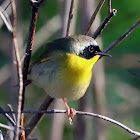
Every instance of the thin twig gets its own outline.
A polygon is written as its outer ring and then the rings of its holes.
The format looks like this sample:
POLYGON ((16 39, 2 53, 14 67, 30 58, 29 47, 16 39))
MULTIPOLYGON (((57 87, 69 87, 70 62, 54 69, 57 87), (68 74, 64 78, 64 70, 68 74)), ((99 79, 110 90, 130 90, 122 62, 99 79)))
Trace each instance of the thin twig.
POLYGON ((86 30, 84 34, 87 35, 88 35, 89 31, 91 26, 94 21, 97 14, 99 12, 105 1, 106 0, 100 0, 100 1, 97 7, 96 8, 96 9, 93 14, 89 22, 86 30))
POLYGON ((76 114, 82 115, 86 115, 94 117, 99 118, 112 123, 113 124, 115 124, 122 128, 128 132, 134 135, 139 136, 140 136, 140 133, 131 129, 128 127, 119 122, 108 117, 93 113, 86 112, 76 111, 76 114))
POLYGON ((13 30, 12 34, 14 46, 15 56, 16 54, 17 68, 18 73, 19 89, 18 104, 18 112, 17 116, 16 131, 16 140, 18 140, 19 133, 20 119, 21 113, 22 97, 23 83, 22 68, 20 58, 18 47, 18 45, 16 37, 16 8, 15 1, 13 0, 11 0, 11 4, 13 16, 13 30))
POLYGON ((106 16, 100 25, 94 33, 93 36, 94 39, 96 39, 101 33, 105 28, 106 26, 110 21, 112 17, 116 15, 117 11, 118 10, 114 9, 112 11, 111 4, 111 0, 107 0, 107 12, 106 16))
POLYGON ((116 9, 113 9, 111 13, 107 14, 106 16, 100 25, 94 33, 93 36, 94 39, 96 39, 101 33, 109 22, 112 17, 116 15, 117 11, 116 9))
MULTIPOLYGON (((131 129, 128 127, 117 121, 105 116, 93 113, 88 112, 76 111, 76 114, 80 115, 84 115, 94 117, 105 120, 106 121, 111 122, 111 123, 116 125, 122 128, 128 132, 134 135, 139 136, 140 136, 140 133, 131 129)), ((46 114, 61 113, 65 113, 68 111, 64 110, 58 110, 54 109, 52 110, 45 110, 39 111, 41 110, 37 111, 27 110, 22 111, 22 113, 34 113, 41 114, 48 113, 46 114)), ((16 113, 14 112, 8 112, 11 113, 16 113)), ((7 111, 6 113, 8 113, 7 111)), ((30 127, 29 128, 30 130, 30 127)))
POLYGON ((109 15, 111 12, 112 11, 111 6, 111 0, 107 0, 107 14, 109 15))
POLYGON ((107 0, 107 12, 106 16, 100 25, 94 33, 93 36, 94 39, 96 39, 101 33, 105 28, 106 26, 110 21, 112 17, 116 15, 117 11, 118 10, 114 9, 112 11, 111 4, 111 0, 107 0))
POLYGON ((129 35, 127 34, 130 34, 140 23, 140 18, 128 29, 118 38, 105 49, 104 52, 108 52, 118 44, 124 39, 129 35))
POLYGON ((2 12, 3 10, 3 9, 0 5, 0 15, 7 28, 9 32, 12 32, 13 30, 10 20, 6 12, 2 12))
POLYGON ((10 130, 14 131, 15 129, 13 127, 0 123, 0 127, 10 130))
POLYGON ((10 1, 9 3, 5 8, 2 13, 4 13, 10 5, 11 3, 10 1))
MULTIPOLYGON (((30 135, 30 134, 34 129, 41 119, 43 117, 44 113, 42 114, 38 113, 36 114, 32 117, 30 121, 25 127, 25 129, 26 137, 30 135)), ((54 99, 54 98, 49 97, 51 96, 47 96, 47 97, 41 105, 39 109, 39 111, 47 110, 49 106, 52 102, 54 99)))
MULTIPOLYGON (((12 105, 11 104, 7 104, 9 111, 14 111, 12 105)), ((12 118, 14 122, 16 122, 16 118, 15 114, 11 114, 11 118, 12 118)))
POLYGON ((69 36, 70 33, 70 29, 72 21, 74 8, 74 0, 71 0, 71 4, 69 14, 68 22, 67 29, 66 36, 69 36))
POLYGON ((0 106, 0 111, 10 123, 14 128, 16 125, 13 119, 6 113, 5 112, 0 106))

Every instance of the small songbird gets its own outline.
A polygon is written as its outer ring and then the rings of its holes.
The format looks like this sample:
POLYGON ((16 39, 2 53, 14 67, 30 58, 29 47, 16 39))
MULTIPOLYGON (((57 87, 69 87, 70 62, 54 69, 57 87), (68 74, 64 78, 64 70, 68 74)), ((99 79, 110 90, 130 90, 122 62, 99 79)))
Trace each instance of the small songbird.
POLYGON ((71 108, 70 110, 64 98, 66 98, 69 100, 76 100, 82 97, 85 93, 89 85, 91 79, 92 73, 92 68, 93 66, 101 56, 112 56, 109 54, 101 51, 96 41, 92 38, 88 36, 82 35, 74 35, 76 36, 71 36, 63 38, 57 39, 53 41, 46 44, 44 52, 40 55, 38 59, 30 66, 29 75, 29 79, 31 79, 33 83, 37 85, 39 87, 44 89, 51 97, 58 98, 62 98, 65 104, 67 109, 67 113, 69 118, 69 122, 71 123, 74 115, 75 114, 75 110, 71 108))

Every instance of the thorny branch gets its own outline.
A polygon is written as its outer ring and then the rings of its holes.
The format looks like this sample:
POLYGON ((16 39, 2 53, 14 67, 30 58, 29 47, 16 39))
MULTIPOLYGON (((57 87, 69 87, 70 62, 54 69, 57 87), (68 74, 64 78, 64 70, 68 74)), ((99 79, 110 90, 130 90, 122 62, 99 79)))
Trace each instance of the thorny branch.
POLYGON ((19 132, 20 121, 21 113, 22 97, 23 83, 22 68, 20 58, 18 47, 18 45, 16 37, 16 8, 15 1, 13 0, 11 0, 11 4, 13 16, 13 30, 12 34, 14 46, 15 56, 16 54, 17 68, 18 73, 19 87, 19 94, 18 99, 19 97, 18 102, 18 112, 17 116, 16 129, 16 137, 15 135, 16 140, 18 140, 19 132))
POLYGON ((98 12, 99 12, 105 1, 106 0, 100 0, 100 1, 97 7, 96 8, 96 9, 93 14, 89 22, 86 30, 84 34, 84 35, 88 35, 90 28, 92 25, 98 12))
MULTIPOLYGON (((94 117, 105 120, 106 121, 111 122, 111 123, 116 125, 122 128, 128 132, 134 135, 139 136, 140 136, 140 133, 131 129, 123 124, 117 121, 105 116, 93 113, 88 112, 76 111, 76 114, 79 115, 84 115, 94 117)), ((52 109, 54 110, 45 110, 39 111, 25 110, 21 112, 24 113, 30 113, 41 114, 48 113, 46 114, 59 113, 65 113, 68 111, 64 110, 58 110, 52 109)), ((12 112, 5 112, 8 113, 17 113, 14 111, 12 112)))

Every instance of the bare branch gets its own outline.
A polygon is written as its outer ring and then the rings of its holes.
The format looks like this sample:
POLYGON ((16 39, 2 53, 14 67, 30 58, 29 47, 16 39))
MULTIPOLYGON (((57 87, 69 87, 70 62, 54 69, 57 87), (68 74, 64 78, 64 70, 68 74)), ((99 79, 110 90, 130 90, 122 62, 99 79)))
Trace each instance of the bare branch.
POLYGON ((107 14, 109 15, 111 12, 112 11, 111 6, 111 0, 107 0, 107 14))
MULTIPOLYGON (((34 129, 39 122, 43 116, 45 114, 36 113, 38 114, 36 114, 32 117, 30 121, 25 127, 25 129, 26 137, 30 135, 30 134, 34 129)), ((47 110, 49 106, 54 99, 55 98, 51 98, 50 96, 47 96, 47 97, 41 105, 39 109, 39 111, 47 110)))
MULTIPOLYGON (((23 81, 26 81, 27 79, 28 70, 30 62, 31 55, 32 51, 34 38, 35 34, 36 25, 37 21, 38 11, 40 4, 45 0, 33 1, 35 0, 30 0, 31 4, 31 17, 29 29, 29 33, 28 38, 26 50, 25 52, 26 56, 24 60, 23 71, 23 81)), ((31 127, 30 126, 32 125, 32 127, 31 128, 33 129, 26 131, 28 132, 27 134, 29 133, 30 135, 30 133, 34 128, 36 125, 35 123, 39 123, 38 122, 40 119, 42 115, 36 115, 32 118, 35 119, 34 123, 32 121, 32 119, 29 123, 29 126, 27 125, 27 127, 31 127), (33 123, 34 124, 33 125, 32 124, 33 123)), ((22 99, 21 97, 22 101, 21 111, 22 110, 24 109, 24 104, 25 90, 25 86, 23 89, 22 99)), ((52 101, 50 98, 49 101, 46 103, 48 103, 47 105, 42 107, 43 106, 39 107, 42 109, 43 107, 43 110, 46 106, 48 107, 52 101)), ((23 120, 22 121, 23 123, 23 120)))
MULTIPOLYGON (((39 7, 44 1, 45 0, 37 0, 39 1, 34 0, 30 0, 31 6, 31 18, 30 22, 29 31, 27 45, 25 53, 26 56, 24 60, 23 69, 23 81, 26 81, 27 79, 28 70, 29 68, 30 60, 32 52, 34 38, 35 34, 37 19, 38 15, 38 11, 39 7)), ((25 109, 24 108, 25 91, 25 86, 23 89, 22 103, 21 110, 25 109)))
MULTIPOLYGON (((11 104, 7 104, 9 111, 14 111, 12 105, 11 104)), ((11 118, 12 118, 14 122, 16 122, 16 118, 15 114, 11 114, 11 118)))
POLYGON ((117 39, 107 47, 104 51, 104 52, 108 52, 118 44, 124 39, 129 35, 127 34, 130 34, 140 23, 140 18, 128 29, 117 39))
POLYGON ((10 123, 14 128, 16 125, 13 119, 6 113, 5 112, 0 106, 0 112, 4 115, 2 116, 6 116, 4 117, 9 121, 7 122, 11 122, 10 123))
POLYGON ((128 132, 134 135, 139 136, 140 136, 140 133, 131 129, 128 127, 119 122, 112 119, 108 117, 93 113, 86 112, 76 111, 76 114, 83 115, 91 116, 94 117, 99 118, 112 123, 113 124, 115 124, 122 128, 128 132))
POLYGON ((0 5, 0 15, 7 28, 9 32, 12 32, 13 30, 9 17, 6 13, 7 12, 1 12, 4 11, 2 7, 0 5))
MULTIPOLYGON (((39 7, 35 6, 36 2, 34 4, 33 1, 29 1, 31 2, 31 18, 30 22, 29 31, 27 45, 25 53, 26 56, 24 60, 23 69, 23 81, 26 81, 27 79, 28 70, 30 62, 31 55, 33 46, 33 44, 35 33, 36 26, 38 13, 38 8, 39 7)), ((24 108, 24 104, 25 92, 25 86, 23 89, 22 103, 21 110, 25 109, 24 108)))
POLYGON ((112 17, 116 15, 117 11, 118 10, 114 9, 112 11, 111 4, 111 0, 107 0, 107 12, 106 16, 100 25, 94 33, 93 36, 94 39, 96 39, 101 33, 105 28, 106 26, 110 21, 112 17))
MULTIPOLYGON (((134 135, 139 136, 140 136, 140 133, 131 129, 128 127, 117 121, 105 116, 93 113, 88 112, 76 111, 76 114, 80 115, 84 115, 93 117, 105 120, 106 121, 111 122, 111 123, 116 125, 122 128, 128 132, 134 135)), ((58 110, 52 109, 54 110, 44 110, 34 111, 30 110, 22 111, 22 113, 35 113, 36 114, 37 112, 37 115, 47 113, 47 114, 60 113, 65 113, 68 111, 64 110, 58 110)), ((13 112, 5 112, 8 113, 15 113, 15 111, 13 112)), ((30 129, 30 126, 29 124, 29 128, 25 127, 27 128, 25 129, 30 129)))
MULTIPOLYGON (((94 117, 99 118, 112 123, 115 124, 124 129, 128 132, 134 135, 139 136, 140 136, 140 133, 131 129, 128 127, 119 122, 112 119, 108 117, 101 115, 93 113, 78 111, 76 111, 76 114, 81 115, 85 115, 94 117)), ((66 110, 49 110, 47 111, 42 111, 42 113, 66 113, 66 110)))
POLYGON ((111 13, 107 14, 106 16, 100 25, 94 33, 93 36, 94 39, 96 39, 101 33, 109 22, 111 18, 115 15, 116 15, 117 11, 116 9, 113 9, 111 13))
POLYGON ((2 13, 4 13, 10 5, 11 3, 10 1, 9 3, 5 8, 2 13))
POLYGON ((70 29, 72 21, 74 8, 74 0, 71 0, 71 4, 69 14, 68 22, 67 29, 66 36, 69 36, 70 33, 70 29))
POLYGON ((0 127, 10 130, 14 131, 15 129, 13 127, 0 123, 0 127))
POLYGON ((15 56, 16 54, 17 68, 18 74, 19 88, 18 107, 17 121, 16 126, 16 140, 18 140, 19 132, 20 121, 21 113, 22 98, 23 82, 22 69, 21 64, 20 57, 19 53, 17 40, 16 37, 16 8, 15 1, 13 0, 11 0, 12 11, 13 15, 13 30, 12 34, 14 46, 15 56))
POLYGON ((89 31, 91 26, 94 21, 97 14, 99 12, 105 1, 106 0, 100 0, 100 1, 97 7, 96 8, 96 9, 93 14, 89 22, 86 30, 84 34, 87 35, 88 35, 89 31))

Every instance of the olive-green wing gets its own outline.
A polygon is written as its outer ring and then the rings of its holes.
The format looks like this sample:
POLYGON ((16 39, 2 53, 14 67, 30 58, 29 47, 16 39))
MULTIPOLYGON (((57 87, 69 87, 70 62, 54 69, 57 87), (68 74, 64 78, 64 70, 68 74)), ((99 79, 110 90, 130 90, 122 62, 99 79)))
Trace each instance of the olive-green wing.
POLYGON ((50 59, 50 49, 52 42, 50 42, 46 44, 45 47, 44 51, 40 54, 40 56, 31 64, 29 68, 29 72, 27 73, 30 73, 31 69, 35 64, 42 63, 46 61, 49 61, 50 59))

